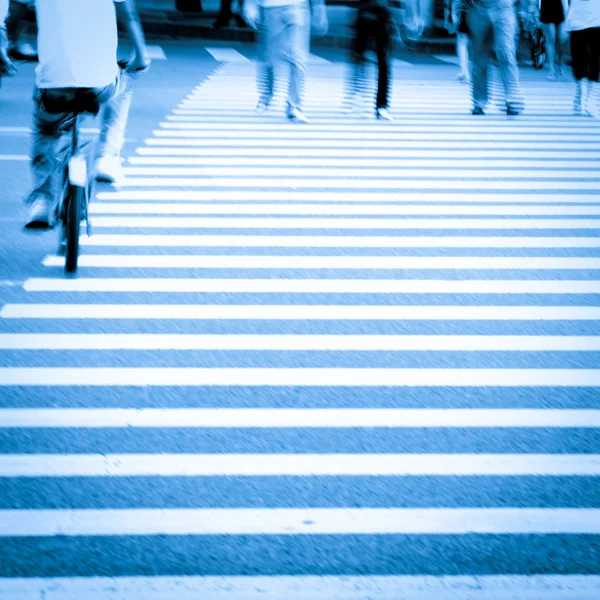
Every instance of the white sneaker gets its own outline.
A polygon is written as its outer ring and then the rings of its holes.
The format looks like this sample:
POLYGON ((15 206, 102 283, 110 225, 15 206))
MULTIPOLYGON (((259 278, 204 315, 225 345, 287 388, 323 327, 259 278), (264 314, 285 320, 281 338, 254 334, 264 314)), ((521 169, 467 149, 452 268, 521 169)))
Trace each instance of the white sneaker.
POLYGON ((307 123, 308 120, 302 111, 295 107, 288 107, 287 116, 288 120, 298 123, 307 123))
POLYGON ((585 106, 584 110, 586 115, 597 119, 600 118, 600 112, 599 108, 600 102, 600 83, 596 82, 588 81, 588 92, 587 97, 585 102, 585 106))
POLYGON ((52 228, 50 212, 51 213, 50 203, 45 197, 40 196, 29 206, 27 219, 25 225, 25 229, 38 230, 46 230, 52 228))
POLYGON ((393 120, 393 118, 390 113, 388 109, 384 108, 378 108, 376 111, 376 115, 378 120, 394 121, 393 120))
POLYGON ((582 111, 583 101, 583 85, 581 81, 576 81, 576 89, 573 104, 573 113, 576 115, 581 115, 582 111))
POLYGON ((124 179, 124 175, 122 165, 122 159, 120 156, 110 155, 102 155, 97 161, 95 169, 95 177, 97 181, 112 183, 118 183, 124 179))

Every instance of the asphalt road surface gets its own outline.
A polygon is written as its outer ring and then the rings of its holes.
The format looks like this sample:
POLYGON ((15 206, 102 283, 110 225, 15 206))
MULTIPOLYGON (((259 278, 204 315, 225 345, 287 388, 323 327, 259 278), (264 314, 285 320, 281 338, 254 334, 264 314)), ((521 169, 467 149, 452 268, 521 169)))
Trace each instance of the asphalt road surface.
POLYGON ((124 150, 126 179, 121 187, 99 186, 92 210, 93 236, 83 238, 78 275, 66 278, 55 232, 30 236, 21 231, 28 188, 33 67, 26 65, 0 89, 0 518, 0 596, 3 600, 378 599, 598 599, 600 590, 600 121, 571 115, 573 82, 546 82, 543 73, 522 69, 526 113, 510 119, 502 111, 499 78, 494 74, 494 99, 486 117, 471 117, 468 87, 458 83, 451 58, 407 56, 394 64, 393 123, 375 121, 366 100, 350 115, 340 114, 346 56, 333 50, 318 50, 310 65, 306 101, 307 125, 287 123, 281 93, 267 116, 257 116, 253 47, 170 43, 152 49, 159 58, 137 87, 124 150))

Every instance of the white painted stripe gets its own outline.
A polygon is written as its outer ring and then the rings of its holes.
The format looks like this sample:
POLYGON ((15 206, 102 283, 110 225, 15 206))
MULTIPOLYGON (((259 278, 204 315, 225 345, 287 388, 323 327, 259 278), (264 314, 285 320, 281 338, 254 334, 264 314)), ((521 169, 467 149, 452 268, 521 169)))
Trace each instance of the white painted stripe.
POLYGON ((456 428, 600 428, 600 409, 420 409, 344 408, 336 409, 248 408, 147 408, 140 409, 78 408, 69 409, 58 408, 0 408, 0 420, 3 428, 150 428, 158 427, 171 428, 456 428))
POLYGON ((233 48, 229 47, 206 47, 205 45, 205 50, 211 54, 215 60, 220 61, 234 62, 241 63, 250 63, 249 59, 233 48))
MULTIPOLYGON (((600 152, 591 150, 567 151, 544 150, 531 148, 527 150, 519 149, 474 149, 461 151, 461 159, 456 159, 456 148, 405 149, 397 148, 391 156, 389 150, 378 148, 371 148, 367 157, 362 149, 340 147, 336 148, 314 146, 314 148, 291 148, 247 147, 236 153, 240 156, 231 159, 236 160, 254 157, 276 159, 280 157, 290 160, 300 157, 324 158, 331 157, 347 160, 353 158, 366 161, 373 160, 430 160, 453 159, 461 162, 468 159, 488 160, 495 159, 518 163, 526 159, 542 163, 566 161, 575 161, 579 167, 589 166, 589 162, 600 160, 600 152)), ((222 161, 236 155, 235 148, 185 147, 167 147, 141 147, 136 150, 137 154, 161 158, 175 156, 202 156, 204 160, 212 159, 220 164, 227 164, 222 161)))
POLYGON ((29 278, 22 287, 29 292, 135 292, 158 293, 301 293, 414 294, 600 294, 600 281, 594 280, 445 280, 319 279, 268 279, 152 278, 148 277, 132 278, 79 278, 75 279, 53 278, 29 278))
POLYGON ((366 190, 358 193, 333 191, 303 191, 287 190, 283 192, 264 190, 171 190, 167 189, 145 190, 123 190, 97 193, 97 201, 172 201, 176 202, 187 201, 204 201, 215 202, 232 201, 245 202, 252 201, 285 203, 294 202, 341 202, 345 203, 356 202, 364 203, 407 202, 442 203, 507 203, 516 205, 520 203, 575 204, 579 203, 600 204, 598 195, 593 193, 584 193, 576 194, 567 192, 559 194, 547 193, 528 193, 522 196, 511 193, 490 193, 480 192, 471 194, 446 192, 396 191, 383 193, 366 190))
POLYGON ((82 333, 0 333, 0 350, 142 350, 187 351, 191 350, 220 351, 311 351, 344 352, 365 351, 374 352, 395 351, 510 352, 542 352, 557 351, 575 352, 600 351, 600 336, 490 335, 377 335, 367 334, 359 335, 229 334, 179 334, 159 333, 137 334, 105 333, 98 334, 82 333))
POLYGON ((194 387, 203 386, 238 387, 242 386, 289 387, 505 387, 511 388, 528 387, 600 387, 600 369, 454 369, 334 368, 153 368, 149 367, 127 368, 25 368, 0 368, 0 386, 50 386, 54 387, 83 386, 103 387, 110 386, 194 387))
MULTIPOLYGON (((105 268, 204 269, 294 269, 317 270, 324 269, 347 270, 411 269, 425 270, 429 269, 438 270, 474 269, 519 271, 524 270, 585 270, 600 269, 600 258, 576 257, 511 257, 491 256, 485 257, 443 256, 427 257, 405 256, 314 256, 224 255, 145 255, 139 254, 127 255, 121 254, 115 255, 85 254, 79 257, 79 267, 105 268)), ((65 260, 64 256, 48 255, 42 260, 45 267, 64 267, 65 260)))
POLYGON ((600 455, 594 454, 355 454, 85 454, 1 454, 0 459, 0 477, 96 477, 163 476, 171 477, 244 476, 460 476, 600 476, 600 455))
POLYGON ((125 177, 140 176, 161 176, 180 177, 184 176, 237 177, 306 177, 314 178, 327 177, 347 177, 352 180, 359 178, 379 179, 383 178, 401 180, 405 178, 438 179, 449 180, 456 179, 461 180, 473 178, 480 179, 551 179, 600 180, 600 171, 596 169, 584 170, 542 170, 538 169, 526 170, 512 170, 508 173, 500 170, 480 169, 468 169, 464 167, 459 171, 450 169, 442 170, 411 169, 407 168, 397 169, 362 168, 358 169, 345 168, 275 167, 210 167, 169 166, 165 167, 123 167, 125 177))
MULTIPOLYGON (((244 152, 246 148, 285 147, 320 149, 325 148, 348 148, 348 140, 337 139, 323 140, 294 138, 293 143, 289 139, 264 139, 260 135, 261 139, 252 138, 242 139, 223 139, 219 137, 212 139, 175 137, 147 138, 144 144, 152 146, 181 146, 204 147, 234 146, 238 152, 244 152)), ((482 139, 472 140, 465 139, 455 140, 425 140, 419 135, 418 139, 400 140, 390 140, 381 137, 377 140, 361 140, 360 147, 379 150, 386 149, 417 149, 421 148, 442 149, 499 149, 499 140, 482 139)), ((527 149, 534 150, 539 149, 543 151, 551 148, 554 152, 581 151, 599 152, 600 144, 583 144, 579 142, 565 142, 564 139, 545 142, 541 141, 532 141, 528 139, 502 143, 501 148, 511 148, 522 151, 527 149)))
MULTIPOLYGON (((338 132, 342 134, 353 133, 366 133, 372 136, 381 133, 379 123, 363 124, 365 123, 347 124, 334 123, 326 124, 304 124, 299 131, 297 124, 286 122, 275 122, 266 127, 264 123, 210 123, 200 119, 196 120, 191 117, 173 116, 158 125, 163 129, 185 132, 184 135, 194 135, 195 130, 204 134, 214 133, 225 134, 228 138, 231 132, 236 132, 242 137, 246 137, 250 133, 263 135, 267 133, 294 133, 294 138, 298 131, 316 133, 320 137, 322 133, 338 132)), ((515 126, 511 121, 498 122, 497 124, 473 120, 460 125, 450 124, 440 125, 429 123, 425 124, 401 123, 391 122, 385 126, 386 137, 392 134, 411 133, 426 133, 441 130, 444 134, 457 133, 467 133, 492 134, 496 133, 529 135, 543 133, 548 134, 548 125, 544 123, 536 125, 526 125, 519 122, 519 126, 515 126)), ((584 140, 593 140, 597 135, 585 127, 575 128, 569 125, 562 127, 555 124, 551 129, 552 135, 567 134, 569 139, 574 133, 585 134, 584 140)))
POLYGON ((305 188, 340 189, 356 190, 363 189, 396 190, 400 188, 420 190, 426 189, 491 191, 496 190, 541 190, 573 192, 579 190, 590 191, 595 190, 600 192, 600 181, 559 181, 539 181, 533 180, 521 181, 509 179, 487 180, 432 180, 425 177, 419 180, 409 179, 392 179, 380 180, 343 178, 345 179, 311 178, 307 177, 295 179, 289 178, 241 178, 236 177, 214 178, 207 175, 202 178, 151 177, 153 178, 128 177, 121 183, 121 187, 151 187, 156 188, 165 187, 170 188, 174 187, 235 188, 279 188, 288 189, 305 188))
POLYGON ((28 162, 30 159, 28 155, 6 154, 0 154, 0 161, 7 161, 24 162, 28 162))
POLYGON ((277 509, 119 509, 101 510, 91 509, 69 510, 0 510, 0 537, 40 536, 161 535, 402 535, 412 534, 420 535, 527 534, 600 534, 600 509, 488 508, 430 509, 324 508, 277 509))
POLYGON ((317 168, 332 167, 354 167, 363 168, 374 167, 378 168, 393 167, 400 169, 406 169, 411 167, 428 168, 463 168, 471 171, 476 168, 499 169, 581 169, 592 166, 591 162, 587 163, 580 160, 548 160, 540 159, 524 160, 520 159, 506 160, 494 160, 478 157, 470 159, 463 155, 460 159, 420 159, 416 157, 404 158, 351 158, 345 157, 325 158, 321 156, 316 156, 309 158, 290 157, 280 158, 264 156, 256 157, 209 156, 199 157, 132 157, 127 160, 132 165, 190 166, 247 167, 253 166, 286 167, 313 167, 317 168))
MULTIPOLYGON (((497 142, 504 141, 518 143, 522 140, 548 143, 589 145, 597 149, 599 143, 598 136, 589 134, 585 135, 571 132, 570 135, 555 133, 553 128, 552 133, 540 134, 532 133, 524 134, 520 132, 513 134, 500 130, 496 133, 488 132, 486 138, 497 142)), ((419 127, 414 132, 406 131, 386 131, 386 140, 401 141, 417 136, 420 140, 433 140, 437 142, 458 140, 477 141, 481 139, 481 133, 464 131, 464 127, 455 133, 442 131, 437 133, 423 132, 419 127)), ((293 139, 309 139, 321 141, 332 140, 351 142, 359 142, 363 140, 372 140, 381 136, 381 132, 374 130, 368 133, 353 132, 344 130, 338 132, 312 131, 297 127, 293 131, 293 139)), ((207 141, 213 138, 224 139, 243 140, 247 138, 256 138, 257 132, 181 130, 174 131, 161 129, 152 131, 155 137, 167 137, 200 138, 207 141)), ((260 134, 261 141, 283 139, 289 144, 290 137, 290 130, 271 130, 263 127, 260 134)))
MULTIPOLYGON (((481 320, 500 321, 575 321, 600 320, 600 306, 469 306, 359 305, 355 306, 339 305, 247 305, 141 304, 53 304, 6 304, 0 308, 0 318, 10 319, 129 319, 186 320, 318 320, 335 321, 358 320, 418 320, 431 321, 442 320, 475 321, 481 320)), ((50 291, 87 290, 86 283, 96 281, 82 279, 82 286, 53 287, 51 283, 59 280, 35 280, 39 282, 51 282, 47 287, 50 291)), ((26 285, 30 291, 38 291, 35 285, 26 285)), ((565 287, 570 287, 573 282, 566 282, 565 287)), ((171 291, 167 281, 165 289, 171 291)), ((95 290, 92 282, 89 290, 95 290)), ((162 280, 157 280, 156 287, 162 280)), ((515 291, 513 286, 509 291, 515 291)))
POLYGON ((318 600, 398 600, 398 590, 402 591, 402 600, 515 600, 597 600, 600 595, 600 576, 588 575, 556 575, 418 576, 238 576, 143 577, 41 578, 0 578, 0 595, 11 600, 194 600, 318 600))
POLYGON ((462 205, 366 205, 346 204, 326 205, 304 204, 201 204, 179 203, 109 203, 95 202, 90 205, 90 215, 110 214, 179 215, 212 215, 216 214, 229 215, 388 215, 396 216, 411 215, 460 215, 543 216, 600 216, 600 205, 568 206, 551 205, 547 206, 489 206, 472 204, 462 205))
POLYGON ((230 236, 196 235, 181 235, 94 234, 91 238, 83 234, 79 243, 85 246, 104 247, 237 247, 241 248, 260 247, 291 248, 450 248, 546 248, 550 249, 565 248, 600 248, 600 237, 515 237, 511 236, 493 237, 455 237, 443 236, 423 237, 401 236, 263 236, 246 235, 230 236))
POLYGON ((571 229, 594 230, 600 229, 600 219, 535 219, 501 218, 495 219, 473 218, 441 218, 437 219, 417 218, 343 218, 261 217, 168 217, 164 216, 152 217, 124 217, 96 216, 93 221, 94 226, 100 228, 126 228, 193 229, 217 228, 236 229, 336 229, 369 230, 383 229, 396 230, 428 229, 435 230, 490 230, 534 230, 539 229, 552 230, 571 229))
POLYGON ((149 58, 153 60, 166 60, 167 58, 164 51, 162 47, 158 45, 147 45, 146 49, 149 58))

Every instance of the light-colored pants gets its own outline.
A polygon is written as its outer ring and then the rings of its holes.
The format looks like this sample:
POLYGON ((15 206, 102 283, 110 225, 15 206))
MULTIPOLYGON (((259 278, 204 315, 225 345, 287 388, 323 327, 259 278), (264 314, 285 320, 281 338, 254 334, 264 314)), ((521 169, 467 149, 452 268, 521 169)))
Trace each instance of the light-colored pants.
POLYGON ((46 198, 52 205, 56 204, 62 173, 60 168, 71 143, 71 133, 74 122, 72 104, 75 99, 83 97, 90 113, 99 108, 102 120, 99 153, 120 154, 124 141, 124 134, 132 95, 130 75, 122 73, 115 83, 102 89, 80 90, 73 88, 64 88, 40 90, 36 89, 34 95, 34 117, 32 163, 32 171, 34 182, 34 189, 26 200, 28 205, 41 196, 46 198))
POLYGON ((469 45, 472 69, 472 92, 474 105, 484 109, 489 100, 488 79, 488 73, 492 47, 492 36, 500 73, 502 80, 507 104, 512 103, 522 102, 516 53, 516 36, 517 24, 515 11, 512 1, 496 0, 486 0, 482 2, 476 1, 473 6, 468 9, 467 18, 470 41, 469 45))
POLYGON ((304 92, 305 80, 310 48, 310 14, 307 2, 299 2, 280 6, 261 8, 261 20, 262 26, 260 34, 261 42, 262 58, 258 71, 258 88, 262 103, 269 105, 274 93, 275 73, 276 63, 280 60, 288 64, 290 68, 290 75, 288 93, 288 105, 292 108, 301 108, 304 92))

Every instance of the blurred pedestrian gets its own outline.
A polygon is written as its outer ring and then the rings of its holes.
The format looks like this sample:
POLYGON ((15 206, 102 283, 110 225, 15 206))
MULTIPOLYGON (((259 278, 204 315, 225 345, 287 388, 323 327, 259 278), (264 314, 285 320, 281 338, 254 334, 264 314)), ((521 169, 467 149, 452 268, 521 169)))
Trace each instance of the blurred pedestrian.
POLYGON ((466 83, 470 83, 470 75, 468 49, 469 42, 465 8, 464 3, 459 0, 445 0, 445 29, 452 35, 456 34, 456 49, 459 66, 459 72, 457 76, 458 81, 466 83))
POLYGON ((599 119, 600 89, 599 77, 600 65, 600 0, 571 0, 567 21, 566 28, 570 33, 572 68, 576 84, 574 107, 575 114, 583 114, 594 117, 599 119), (587 86, 584 84, 587 78, 587 86))
POLYGON ((351 45, 351 61, 350 71, 347 81, 346 97, 342 108, 344 112, 349 112, 353 109, 356 99, 363 87, 366 63, 366 54, 372 39, 375 44, 378 74, 375 110, 376 118, 391 121, 392 117, 389 111, 389 99, 392 82, 391 56, 393 47, 393 38, 395 27, 392 13, 387 0, 359 0, 351 45))
POLYGON ((562 75, 563 51, 563 45, 565 40, 564 31, 564 22, 569 9, 568 0, 540 0, 540 20, 544 27, 545 44, 548 68, 548 74, 547 79, 554 81, 562 75))
POLYGON ((286 114, 289 120, 297 122, 307 122, 302 108, 306 74, 310 51, 311 22, 317 34, 323 35, 327 32, 328 22, 324 0, 244 0, 244 15, 247 22, 254 28, 259 30, 261 50, 262 54, 257 75, 259 99, 256 111, 261 114, 267 111, 274 95, 275 77, 275 69, 278 62, 282 61, 288 65, 290 70, 286 114))
POLYGON ((247 25, 242 16, 244 0, 238 0, 235 2, 237 6, 234 11, 234 0, 221 0, 220 5, 220 9, 213 27, 217 29, 225 28, 229 27, 230 22, 232 18, 236 21, 237 26, 242 28, 247 27, 247 25))
POLYGON ((10 0, 8 14, 5 20, 9 43, 8 52, 9 56, 16 60, 31 61, 35 62, 39 59, 36 50, 29 44, 22 41, 22 35, 27 14, 35 5, 35 0, 10 0))
POLYGON ((8 40, 5 23, 5 17, 8 12, 8 0, 0 0, 0 86, 1 84, 1 78, 5 76, 11 76, 16 73, 16 69, 8 55, 8 40))
POLYGON ((464 4, 466 12, 471 62, 473 115, 484 115, 489 99, 489 69, 494 49, 504 89, 507 115, 518 115, 524 108, 524 102, 521 94, 516 54, 517 20, 514 0, 461 0, 464 4))

